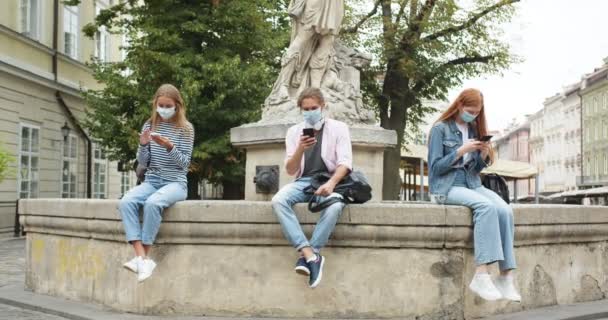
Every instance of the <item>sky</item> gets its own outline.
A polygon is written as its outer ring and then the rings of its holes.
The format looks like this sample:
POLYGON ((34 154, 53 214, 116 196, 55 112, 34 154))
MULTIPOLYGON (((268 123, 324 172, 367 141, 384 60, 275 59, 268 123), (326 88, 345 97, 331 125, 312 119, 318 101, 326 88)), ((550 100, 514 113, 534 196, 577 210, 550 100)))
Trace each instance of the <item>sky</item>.
POLYGON ((450 100, 454 99, 462 88, 474 87, 480 89, 484 94, 489 130, 502 130, 515 118, 522 122, 524 115, 534 113, 542 108, 544 99, 561 91, 564 86, 577 82, 585 74, 602 65, 604 57, 608 57, 608 0, 523 0, 518 5, 518 13, 511 23, 504 25, 505 37, 514 50, 524 61, 511 67, 500 76, 491 76, 466 80, 462 87, 451 90, 449 94, 450 100))

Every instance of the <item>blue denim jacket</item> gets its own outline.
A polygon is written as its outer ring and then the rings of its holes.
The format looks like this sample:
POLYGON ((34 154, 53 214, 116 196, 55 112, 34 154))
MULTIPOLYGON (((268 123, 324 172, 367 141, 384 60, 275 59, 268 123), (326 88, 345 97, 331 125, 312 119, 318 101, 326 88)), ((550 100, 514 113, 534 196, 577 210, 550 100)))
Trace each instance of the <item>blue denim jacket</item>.
MULTIPOLYGON (((456 177, 456 170, 464 167, 467 183, 472 188, 477 188, 481 186, 480 173, 487 165, 482 159, 479 151, 474 153, 465 164, 462 157, 456 160, 457 149, 463 145, 462 133, 458 128, 454 120, 447 120, 435 124, 432 128, 429 137, 428 162, 429 166, 429 175, 430 193, 439 204, 444 202, 448 192, 453 185, 456 177)), ((473 124, 469 124, 469 135, 468 139, 473 139, 477 138, 476 130, 473 124)))

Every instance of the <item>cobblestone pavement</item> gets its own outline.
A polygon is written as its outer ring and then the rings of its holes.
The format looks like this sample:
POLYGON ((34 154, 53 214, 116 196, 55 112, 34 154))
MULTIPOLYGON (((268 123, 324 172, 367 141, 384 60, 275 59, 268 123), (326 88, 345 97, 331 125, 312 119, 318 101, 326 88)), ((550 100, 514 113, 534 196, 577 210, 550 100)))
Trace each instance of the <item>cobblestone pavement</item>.
POLYGON ((0 287, 8 285, 24 284, 25 264, 25 239, 21 238, 15 239, 0 239, 0 287))
MULTIPOLYGON (((0 239, 0 287, 11 285, 24 285, 25 251, 25 239, 21 238, 19 239, 0 239)), ((65 320, 65 318, 46 314, 3 304, 0 304, 0 320, 6 320, 65 320)))

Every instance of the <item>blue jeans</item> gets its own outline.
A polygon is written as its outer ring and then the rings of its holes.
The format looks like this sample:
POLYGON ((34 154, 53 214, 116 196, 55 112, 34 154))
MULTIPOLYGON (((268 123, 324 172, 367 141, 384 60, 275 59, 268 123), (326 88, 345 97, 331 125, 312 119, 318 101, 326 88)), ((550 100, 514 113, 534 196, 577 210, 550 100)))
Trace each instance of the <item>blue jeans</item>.
MULTIPOLYGON (((297 250, 307 247, 311 247, 316 252, 323 248, 327 242, 345 205, 341 202, 335 203, 321 212, 320 218, 315 227, 310 242, 307 238, 304 233, 293 209, 294 204, 308 202, 313 195, 307 194, 303 192, 304 188, 310 185, 311 177, 304 177, 298 179, 282 188, 272 199, 272 205, 273 211, 281 224, 284 235, 297 250)), ((320 201, 324 198, 320 196, 320 201)))
POLYGON ((151 245, 153 244, 161 224, 163 210, 168 207, 179 201, 185 200, 187 196, 187 187, 185 183, 168 181, 154 177, 146 177, 145 182, 133 188, 126 193, 120 201, 119 208, 122 218, 127 240, 129 242, 139 240, 145 245, 151 245), (140 225, 139 214, 139 209, 143 204, 143 226, 140 225))
POLYGON ((471 208, 473 212, 474 238, 474 248, 475 260, 478 265, 486 264, 498 261, 500 270, 506 270, 515 269, 516 265, 513 246, 514 240, 514 221, 512 208, 501 198, 494 192, 482 186, 471 190, 465 187, 454 186, 448 191, 446 204, 461 205, 471 208))

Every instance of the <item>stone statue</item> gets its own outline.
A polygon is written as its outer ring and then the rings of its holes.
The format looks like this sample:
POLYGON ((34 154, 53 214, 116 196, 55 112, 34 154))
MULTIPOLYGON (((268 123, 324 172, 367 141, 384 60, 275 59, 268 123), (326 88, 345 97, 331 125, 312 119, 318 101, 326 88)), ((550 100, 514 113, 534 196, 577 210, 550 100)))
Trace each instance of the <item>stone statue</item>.
POLYGON ((266 100, 261 123, 297 121, 299 116, 296 100, 299 93, 307 87, 319 87, 325 94, 328 101, 328 111, 333 118, 351 123, 366 123, 370 124, 374 122, 374 114, 369 110, 364 110, 359 87, 359 68, 369 63, 372 58, 343 45, 337 40, 344 15, 344 0, 291 0, 287 13, 292 17, 292 31, 291 44, 282 58, 282 69, 274 85, 271 93, 266 100))

